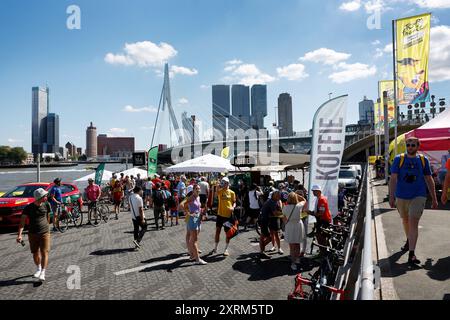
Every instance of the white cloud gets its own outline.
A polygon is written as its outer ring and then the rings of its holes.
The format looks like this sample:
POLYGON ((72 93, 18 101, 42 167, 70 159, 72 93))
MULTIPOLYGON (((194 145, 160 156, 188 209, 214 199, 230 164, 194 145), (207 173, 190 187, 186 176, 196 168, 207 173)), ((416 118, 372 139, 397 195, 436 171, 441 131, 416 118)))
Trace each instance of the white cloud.
POLYGON ((176 56, 178 52, 169 44, 162 42, 158 45, 150 41, 141 41, 143 42, 130 43, 126 43, 124 49, 124 53, 117 54, 109 53, 105 56, 105 62, 110 64, 130 66, 131 65, 136 65, 140 67, 157 67, 161 66, 172 58, 176 56))
POLYGON ((110 128, 109 131, 110 133, 115 134, 122 134, 126 132, 127 130, 124 128, 110 128))
POLYGON ((393 47, 392 43, 390 44, 388 44, 384 47, 383 52, 386 53, 392 53, 393 51, 393 47))
POLYGON ((352 81, 358 79, 366 78, 370 76, 375 75, 377 70, 375 66, 369 67, 369 65, 360 63, 348 64, 344 62, 340 62, 336 67, 339 71, 332 73, 329 77, 333 82, 339 84, 352 81))
POLYGON ((450 8, 450 0, 411 0, 420 7, 422 8, 439 9, 443 9, 450 8))
POLYGON ((130 105, 126 105, 122 111, 131 113, 144 112, 157 112, 157 108, 152 107, 148 107, 136 108, 130 105))
POLYGON ((277 79, 270 75, 263 72, 254 64, 240 64, 235 68, 229 70, 230 74, 221 79, 227 83, 232 82, 247 85, 249 86, 255 84, 264 84, 275 81, 277 79))
POLYGON ((353 0, 355 1, 351 1, 342 3, 339 9, 344 11, 348 11, 350 12, 359 10, 361 6, 361 1, 359 0, 353 0))
POLYGON ((192 69, 185 67, 173 65, 173 66, 170 67, 170 75, 171 77, 177 74, 187 75, 190 76, 197 75, 198 73, 199 72, 195 69, 192 69))
POLYGON ((188 104, 189 103, 188 99, 184 98, 180 98, 178 101, 179 104, 188 104))
POLYGON ((450 80, 450 26, 442 25, 441 26, 433 27, 431 28, 430 41, 430 54, 429 71, 430 81, 438 82, 443 81, 450 80))
POLYGON ((328 65, 333 65, 337 63, 338 62, 346 60, 350 58, 351 54, 343 53, 334 51, 334 50, 326 48, 321 48, 307 53, 302 57, 299 59, 302 61, 309 61, 318 63, 322 63, 328 65))
POLYGON ((290 65, 283 67, 277 68, 277 71, 278 77, 282 78, 286 78, 289 80, 300 80, 308 77, 309 76, 305 71, 305 66, 302 64, 290 64, 290 65))
POLYGON ((210 86, 202 84, 201 86, 200 84, 200 88, 203 89, 209 89, 210 87, 210 86))
POLYGON ((369 1, 365 2, 364 7, 366 11, 366 13, 372 13, 379 10, 380 11, 385 11, 391 9, 391 8, 386 7, 386 3, 382 0, 372 0, 374 1, 369 1))
POLYGON ((24 140, 19 139, 9 138, 7 141, 10 143, 17 143, 24 142, 24 140))
POLYGON ((376 48, 376 52, 375 53, 374 58, 379 58, 383 56, 383 50, 379 48, 376 48))
POLYGON ((242 61, 237 59, 232 59, 234 60, 230 60, 224 63, 227 65, 236 65, 244 63, 242 61))
POLYGON ((380 44, 381 42, 378 40, 376 40, 370 43, 375 46, 380 44))

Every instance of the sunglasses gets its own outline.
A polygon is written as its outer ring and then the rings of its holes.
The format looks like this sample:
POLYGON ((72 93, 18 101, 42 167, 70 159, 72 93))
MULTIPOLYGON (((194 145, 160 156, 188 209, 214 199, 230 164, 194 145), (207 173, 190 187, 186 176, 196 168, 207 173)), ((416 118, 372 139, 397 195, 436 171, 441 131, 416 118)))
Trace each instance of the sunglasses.
POLYGON ((414 144, 406 144, 407 147, 415 147, 418 145, 414 144))

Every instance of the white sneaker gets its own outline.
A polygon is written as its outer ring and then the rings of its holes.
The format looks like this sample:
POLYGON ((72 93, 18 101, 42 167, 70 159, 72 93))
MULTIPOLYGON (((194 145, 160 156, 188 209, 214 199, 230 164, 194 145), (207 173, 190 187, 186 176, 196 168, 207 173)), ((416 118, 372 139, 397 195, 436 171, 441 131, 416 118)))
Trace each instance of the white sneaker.
POLYGON ((228 249, 226 249, 223 254, 225 256, 229 256, 229 254, 228 249))
POLYGON ((278 250, 279 255, 280 254, 284 254, 284 252, 280 247, 278 250))
POLYGON ((40 274, 41 274, 41 270, 37 270, 33 275, 34 278, 39 278, 40 274))
POLYGON ((267 251, 272 252, 276 250, 276 249, 277 248, 273 247, 269 250, 267 251))
POLYGON ((199 259, 199 260, 194 263, 197 265, 205 265, 208 263, 200 258, 199 259))
POLYGON ((45 281, 45 273, 43 272, 41 272, 39 278, 40 281, 45 281))
POLYGON ((291 268, 293 271, 297 271, 297 265, 294 263, 291 264, 291 268))

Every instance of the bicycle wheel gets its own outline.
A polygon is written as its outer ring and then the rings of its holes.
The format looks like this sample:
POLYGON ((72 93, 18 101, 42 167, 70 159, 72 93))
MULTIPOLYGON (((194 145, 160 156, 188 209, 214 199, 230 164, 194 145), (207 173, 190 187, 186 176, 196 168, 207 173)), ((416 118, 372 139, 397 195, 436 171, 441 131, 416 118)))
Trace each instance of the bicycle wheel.
POLYGON ((63 211, 62 211, 58 219, 57 226, 58 230, 62 233, 63 233, 68 229, 69 223, 69 217, 67 212, 63 211))
POLYGON ((103 204, 98 206, 98 210, 99 214, 100 222, 104 222, 107 223, 109 219, 110 213, 109 207, 106 205, 103 204))
POLYGON ((96 227, 99 225, 100 215, 98 211, 98 208, 90 208, 89 211, 88 215, 90 223, 95 227, 96 227))
POLYGON ((71 213, 73 222, 74 224, 77 228, 81 226, 82 225, 83 215, 81 211, 80 211, 78 206, 74 207, 71 213))

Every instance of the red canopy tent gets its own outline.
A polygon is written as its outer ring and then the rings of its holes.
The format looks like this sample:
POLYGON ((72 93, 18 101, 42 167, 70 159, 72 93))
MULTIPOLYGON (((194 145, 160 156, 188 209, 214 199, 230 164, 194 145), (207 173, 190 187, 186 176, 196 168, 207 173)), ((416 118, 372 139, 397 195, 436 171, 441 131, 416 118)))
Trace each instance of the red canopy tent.
POLYGON ((414 136, 420 139, 420 146, 419 151, 428 157, 435 171, 436 170, 440 169, 441 163, 441 157, 446 154, 447 154, 450 149, 450 108, 449 108, 424 125, 407 133, 406 134, 406 138, 414 136))

